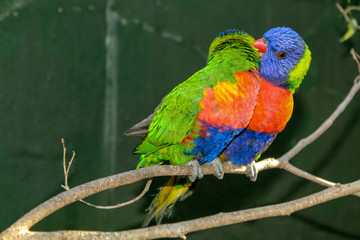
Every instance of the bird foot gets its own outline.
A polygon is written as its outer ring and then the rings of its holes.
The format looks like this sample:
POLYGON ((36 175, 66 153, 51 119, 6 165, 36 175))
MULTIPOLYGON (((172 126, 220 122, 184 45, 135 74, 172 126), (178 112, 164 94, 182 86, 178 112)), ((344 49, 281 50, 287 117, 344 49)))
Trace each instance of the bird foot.
POLYGON ((222 162, 220 158, 216 158, 211 162, 208 164, 212 165, 215 171, 215 172, 214 176, 221 180, 222 178, 223 180, 224 175, 224 171, 222 162))
POLYGON ((252 163, 246 165, 246 175, 251 181, 255 182, 257 178, 258 172, 258 170, 257 170, 255 161, 250 162, 252 163))
POLYGON ((192 166, 193 168, 193 174, 190 176, 188 176, 189 181, 193 182, 197 179, 200 179, 204 177, 202 176, 204 176, 200 165, 198 161, 196 160, 192 160, 188 162, 184 165, 188 166, 192 166))

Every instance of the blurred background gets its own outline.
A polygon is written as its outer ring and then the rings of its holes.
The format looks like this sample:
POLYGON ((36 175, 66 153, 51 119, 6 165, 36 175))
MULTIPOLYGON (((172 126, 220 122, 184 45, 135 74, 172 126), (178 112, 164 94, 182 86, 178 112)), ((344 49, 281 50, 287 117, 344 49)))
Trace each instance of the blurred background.
MULTIPOLYGON (((360 32, 343 43, 338 42, 348 28, 335 6, 335 1, 281 0, 268 1, 210 0, 71 0, 64 1, 31 0, 1 0, 0 5, 0 190, 0 232, 34 207, 62 191, 63 178, 61 137, 65 139, 69 153, 73 150, 77 153, 69 177, 70 188, 98 178, 134 169, 139 158, 131 153, 140 138, 123 136, 123 132, 150 114, 165 94, 205 65, 209 44, 218 33, 230 28, 244 29, 256 39, 272 27, 287 26, 297 31, 304 39, 312 52, 313 60, 309 71, 295 97, 295 107, 292 119, 263 157, 279 157, 320 125, 333 111, 347 94, 357 73, 357 68, 349 53, 352 47, 360 51, 360 32)), ((260 173, 255 184, 242 175, 226 175, 221 182, 213 176, 207 176, 199 183, 193 196, 176 205, 174 217, 164 222, 176 222, 218 213, 250 208, 292 200, 322 190, 321 186, 301 179, 282 170, 269 170, 260 173)), ((279 217, 248 222, 189 234, 189 239, 237 239, 241 237, 254 239, 360 239, 360 198, 349 196, 298 212, 289 217, 279 217)), ((348 108, 325 134, 291 161, 296 166, 331 181, 345 183, 360 179, 359 139, 360 129, 360 96, 356 96, 348 108)), ((71 204, 48 217, 31 229, 41 231, 73 229, 80 230, 117 231, 139 227, 144 219, 145 209, 165 178, 157 178, 146 196, 134 204, 116 210, 101 210, 90 208, 80 203, 71 204)), ((85 199, 95 204, 110 205, 134 198, 142 191, 145 181, 104 192, 85 199)), ((342 1, 344 7, 350 2, 342 1)))

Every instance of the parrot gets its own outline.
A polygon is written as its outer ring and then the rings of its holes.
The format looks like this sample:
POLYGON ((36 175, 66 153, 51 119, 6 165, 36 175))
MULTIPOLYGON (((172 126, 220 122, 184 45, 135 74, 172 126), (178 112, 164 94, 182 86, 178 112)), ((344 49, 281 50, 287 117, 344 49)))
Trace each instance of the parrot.
POLYGON ((172 176, 163 186, 148 208, 148 214, 142 226, 148 226, 153 218, 159 225, 165 215, 170 217, 176 201, 181 201, 190 196, 197 180, 203 177, 200 164, 211 164, 215 170, 215 176, 222 180, 224 173, 222 163, 227 161, 237 165, 245 165, 247 169, 247 175, 252 181, 256 181, 257 173, 255 163, 276 137, 285 127, 291 116, 293 108, 293 94, 300 85, 309 68, 311 60, 311 53, 301 36, 289 27, 277 27, 266 32, 261 39, 256 40, 245 32, 237 29, 230 29, 219 34, 210 45, 206 66, 176 87, 164 98, 151 115, 124 133, 129 136, 144 136, 133 152, 141 155, 136 169, 161 164, 190 165, 194 168, 193 175, 187 178, 182 176, 172 176))

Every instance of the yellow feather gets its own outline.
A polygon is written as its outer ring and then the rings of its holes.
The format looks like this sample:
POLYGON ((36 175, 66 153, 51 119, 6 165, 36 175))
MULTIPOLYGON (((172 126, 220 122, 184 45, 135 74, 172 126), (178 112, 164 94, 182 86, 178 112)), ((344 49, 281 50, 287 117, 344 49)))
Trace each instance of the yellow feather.
POLYGON ((163 216, 167 214, 170 215, 174 205, 178 200, 182 200, 191 195, 189 193, 189 188, 193 182, 188 181, 183 185, 176 186, 177 181, 181 177, 172 176, 167 182, 160 190, 160 191, 153 201, 148 209, 149 213, 142 226, 147 226, 154 217, 158 224, 162 221, 163 216))

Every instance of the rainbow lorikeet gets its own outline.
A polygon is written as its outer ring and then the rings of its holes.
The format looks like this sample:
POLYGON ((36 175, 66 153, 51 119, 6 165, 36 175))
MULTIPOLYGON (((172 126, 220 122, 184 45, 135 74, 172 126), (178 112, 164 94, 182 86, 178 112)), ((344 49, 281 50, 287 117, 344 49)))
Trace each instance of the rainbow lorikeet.
POLYGON ((278 133, 283 130, 291 116, 293 107, 293 100, 292 95, 299 86, 309 67, 311 59, 310 51, 301 37, 290 28, 281 27, 272 29, 264 34, 263 38, 256 41, 243 31, 229 30, 218 35, 210 46, 207 65, 184 82, 173 89, 162 101, 153 114, 127 131, 126 135, 145 135, 133 152, 141 155, 140 161, 137 168, 167 163, 178 165, 190 164, 194 166, 194 175, 188 179, 184 177, 171 177, 155 198, 149 208, 149 213, 143 225, 147 226, 154 217, 159 224, 165 214, 170 214, 174 204, 190 195, 193 181, 203 176, 199 164, 209 163, 214 166, 218 179, 223 177, 222 161, 230 161, 235 164, 248 166, 249 176, 252 180, 256 179, 257 172, 254 163, 272 142, 278 133))

